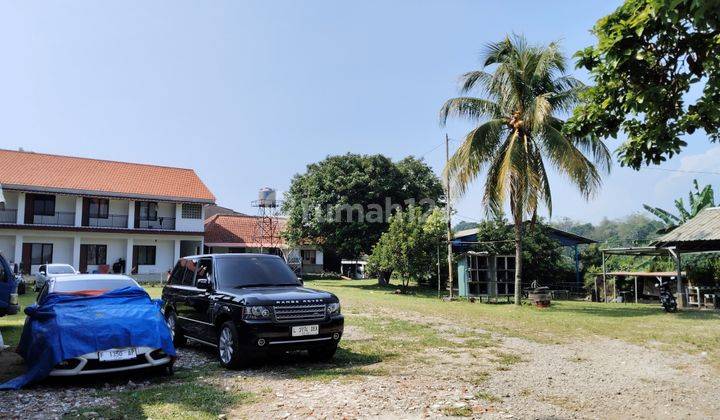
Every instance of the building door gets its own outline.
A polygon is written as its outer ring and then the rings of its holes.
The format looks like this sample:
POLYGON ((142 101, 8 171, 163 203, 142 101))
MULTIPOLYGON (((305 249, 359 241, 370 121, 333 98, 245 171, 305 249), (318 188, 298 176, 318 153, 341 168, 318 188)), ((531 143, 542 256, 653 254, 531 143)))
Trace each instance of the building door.
POLYGON ((21 268, 23 274, 30 274, 31 269, 32 249, 32 243, 23 243, 22 251, 21 268))
POLYGON ((80 273, 87 273, 88 269, 88 245, 82 244, 80 247, 79 265, 78 269, 80 273))

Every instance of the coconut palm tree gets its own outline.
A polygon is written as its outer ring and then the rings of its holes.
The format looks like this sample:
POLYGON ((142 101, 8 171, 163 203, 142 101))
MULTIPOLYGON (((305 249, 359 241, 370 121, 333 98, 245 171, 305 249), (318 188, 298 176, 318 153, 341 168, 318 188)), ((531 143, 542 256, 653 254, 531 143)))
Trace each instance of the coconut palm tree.
POLYGON ((465 137, 445 168, 454 186, 455 195, 462 195, 481 173, 486 173, 483 201, 489 214, 498 215, 502 213, 507 199, 514 223, 516 255, 515 304, 521 304, 522 252, 523 221, 527 218, 535 222, 539 205, 545 204, 551 215, 552 201, 546 163, 568 178, 586 199, 598 190, 601 184, 600 171, 609 171, 611 160, 610 153, 602 141, 589 138, 570 138, 563 133, 564 121, 557 115, 570 113, 585 85, 566 73, 566 61, 555 42, 545 46, 531 46, 520 36, 514 36, 486 46, 482 59, 482 69, 464 74, 461 78, 461 95, 477 89, 482 97, 463 96, 447 100, 440 112, 441 125, 445 125, 449 117, 461 117, 477 124, 465 137))

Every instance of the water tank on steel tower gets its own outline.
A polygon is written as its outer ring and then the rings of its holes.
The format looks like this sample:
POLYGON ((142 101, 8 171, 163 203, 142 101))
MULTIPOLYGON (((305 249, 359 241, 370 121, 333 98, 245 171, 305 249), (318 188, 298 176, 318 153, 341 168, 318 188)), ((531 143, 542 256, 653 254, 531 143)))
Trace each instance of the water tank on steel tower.
POLYGON ((258 201, 258 207, 276 207, 277 205, 276 194, 276 190, 268 187, 264 187, 259 190, 258 201))

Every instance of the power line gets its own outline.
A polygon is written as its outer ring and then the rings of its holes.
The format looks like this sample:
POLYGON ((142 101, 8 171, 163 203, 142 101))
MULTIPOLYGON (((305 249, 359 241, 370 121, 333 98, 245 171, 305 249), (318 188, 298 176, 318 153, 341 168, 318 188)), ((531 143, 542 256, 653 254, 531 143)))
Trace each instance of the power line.
MULTIPOLYGON (((442 141, 431 149, 419 156, 420 159, 424 158, 425 156, 433 152, 438 149, 442 146, 445 145, 445 141, 442 141)), ((453 142, 456 140, 451 139, 447 139, 450 141, 448 142, 453 142)))
POLYGON ((699 171, 685 170, 677 169, 659 168, 649 167, 645 169, 670 172, 688 173, 701 174, 720 175, 720 172, 706 171, 699 171))
POLYGON ((470 221, 477 222, 484 222, 484 220, 475 218, 473 217, 468 216, 459 214, 456 214, 457 216, 462 218, 465 219, 469 219, 470 221))

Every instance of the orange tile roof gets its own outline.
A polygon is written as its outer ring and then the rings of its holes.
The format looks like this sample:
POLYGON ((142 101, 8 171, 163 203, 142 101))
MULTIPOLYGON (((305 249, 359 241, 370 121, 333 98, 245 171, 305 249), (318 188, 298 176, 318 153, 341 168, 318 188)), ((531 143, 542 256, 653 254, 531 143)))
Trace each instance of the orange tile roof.
MULTIPOLYGON (((231 214, 217 214, 205 220, 205 244, 209 246, 261 247, 259 239, 253 236, 258 222, 258 217, 254 216, 231 214)), ((263 239, 262 246, 268 246, 271 242, 277 246, 284 246, 285 242, 280 235, 286 224, 286 220, 282 218, 273 218, 275 231, 272 239, 268 236, 263 239)))
POLYGON ((0 185, 6 188, 25 189, 44 191, 116 196, 131 198, 135 197, 210 203, 216 201, 214 196, 192 169, 170 167, 37 153, 6 150, 0 149, 0 185))

